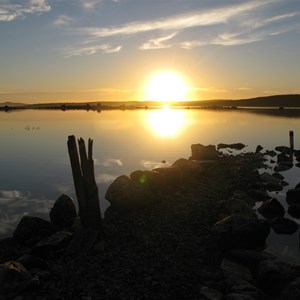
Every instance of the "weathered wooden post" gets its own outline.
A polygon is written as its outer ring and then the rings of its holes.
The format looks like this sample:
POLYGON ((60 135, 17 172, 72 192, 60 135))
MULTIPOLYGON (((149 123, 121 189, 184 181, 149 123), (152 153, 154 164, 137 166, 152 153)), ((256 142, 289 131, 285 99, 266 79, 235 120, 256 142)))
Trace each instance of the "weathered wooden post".
POLYGON ((293 131, 289 131, 290 145, 290 149, 292 153, 294 150, 294 132, 293 131))
POLYGON ((85 143, 81 137, 78 141, 79 153, 78 152, 75 135, 70 135, 67 143, 74 183, 79 209, 79 213, 83 230, 83 231, 76 235, 69 248, 74 252, 82 252, 82 249, 88 250, 93 244, 97 238, 98 234, 101 230, 101 213, 99 201, 98 190, 94 174, 94 164, 92 156, 93 152, 92 153, 93 139, 88 139, 88 152, 86 152, 85 143))

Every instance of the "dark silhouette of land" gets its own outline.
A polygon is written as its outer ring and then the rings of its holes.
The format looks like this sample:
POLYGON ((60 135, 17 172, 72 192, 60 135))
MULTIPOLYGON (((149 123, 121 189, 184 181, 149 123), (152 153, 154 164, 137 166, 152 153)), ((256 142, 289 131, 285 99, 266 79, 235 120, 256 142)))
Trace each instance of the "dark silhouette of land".
MULTIPOLYGON (((169 103, 170 106, 176 108, 201 108, 224 109, 251 108, 255 107, 260 108, 276 108, 280 109, 289 108, 296 108, 300 107, 300 94, 291 94, 289 95, 276 95, 263 97, 259 97, 247 99, 231 100, 220 99, 210 100, 189 101, 173 102, 169 103)), ((96 101, 94 102, 72 102, 50 103, 45 103, 27 104, 15 102, 8 102, 0 103, 0 110, 9 111, 19 109, 50 109, 71 110, 75 109, 86 110, 95 110, 97 111, 115 109, 127 110, 132 109, 142 109, 155 108, 161 106, 161 103, 156 101, 96 101)))

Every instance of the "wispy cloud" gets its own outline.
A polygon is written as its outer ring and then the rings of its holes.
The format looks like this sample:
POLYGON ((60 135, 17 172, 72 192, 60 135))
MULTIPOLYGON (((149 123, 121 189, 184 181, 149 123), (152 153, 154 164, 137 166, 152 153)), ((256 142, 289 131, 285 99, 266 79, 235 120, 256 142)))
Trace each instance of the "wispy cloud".
POLYGON ((102 44, 98 45, 84 46, 79 46, 72 48, 68 48, 63 50, 64 53, 66 58, 72 57, 75 56, 82 56, 93 55, 99 52, 106 53, 113 53, 120 52, 122 48, 123 47, 119 45, 117 46, 113 46, 109 44, 102 44))
POLYGON ((28 14, 41 14, 47 12, 51 10, 51 6, 48 4, 46 0, 36 0, 22 1, 22 3, 15 3, 12 1, 7 0, 3 0, 0 4, 0 21, 11 21, 17 18, 24 18, 28 14))
POLYGON ((153 39, 151 39, 140 46, 141 51, 142 50, 146 50, 161 49, 168 48, 172 47, 172 45, 167 43, 166 42, 170 40, 177 35, 177 33, 173 33, 171 34, 166 36, 153 39))
POLYGON ((66 15, 59 15, 54 21, 53 23, 54 27, 60 28, 63 27, 70 25, 70 24, 73 20, 74 19, 66 15))

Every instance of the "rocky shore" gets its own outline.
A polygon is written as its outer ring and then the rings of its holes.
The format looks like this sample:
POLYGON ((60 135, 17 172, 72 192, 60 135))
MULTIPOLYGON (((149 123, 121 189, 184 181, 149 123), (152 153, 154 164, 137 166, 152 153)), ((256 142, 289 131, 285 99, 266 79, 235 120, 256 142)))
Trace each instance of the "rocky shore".
MULTIPOLYGON (((105 213, 100 234, 93 240, 88 230, 84 231, 89 246, 87 251, 69 251, 74 238, 82 229, 72 199, 65 195, 60 196, 50 213, 51 222, 28 216, 22 218, 11 238, 0 240, 0 299, 28 300, 33 299, 80 299, 84 300, 101 299, 220 299, 300 299, 300 267, 283 262, 264 250, 266 240, 272 226, 280 232, 291 232, 299 229, 297 223, 284 218, 284 208, 266 193, 271 190, 280 190, 286 183, 279 172, 259 174, 258 169, 263 168, 266 154, 277 159, 277 168, 280 172, 292 166, 291 157, 299 157, 299 151, 291 151, 285 147, 271 151, 263 151, 262 147, 257 147, 256 152, 232 155, 224 154, 216 149, 242 149, 242 143, 230 145, 211 146, 193 145, 190 159, 179 159, 170 167, 147 171, 135 171, 129 176, 121 176, 112 183, 105 196, 112 204, 105 213), (252 207, 259 201, 264 203, 259 209, 264 218, 258 218, 252 207)), ((300 185, 289 191, 288 198, 295 214, 300 211, 300 185)))

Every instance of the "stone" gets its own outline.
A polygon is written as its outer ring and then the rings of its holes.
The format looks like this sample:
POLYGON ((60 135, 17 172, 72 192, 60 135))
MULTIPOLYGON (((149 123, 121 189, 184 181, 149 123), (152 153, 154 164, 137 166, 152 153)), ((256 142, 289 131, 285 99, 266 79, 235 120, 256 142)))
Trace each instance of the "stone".
POLYGON ((267 155, 271 157, 274 157, 278 154, 273 150, 266 150, 265 153, 265 155, 267 155))
POLYGON ((274 171, 277 172, 283 172, 288 170, 292 168, 293 167, 293 163, 290 161, 286 161, 282 162, 276 166, 274 167, 274 171))
POLYGON ((300 277, 297 278, 291 282, 287 284, 287 285, 283 291, 280 296, 281 296, 280 299, 297 300, 299 300, 300 298, 300 277))
POLYGON ((231 198, 224 200, 220 201, 218 204, 218 209, 220 213, 220 215, 224 218, 234 214, 240 215, 249 218, 256 218, 256 215, 253 209, 245 202, 243 200, 232 197, 231 198))
POLYGON ((17 259, 17 262, 21 263, 27 270, 37 269, 41 269, 43 270, 48 269, 49 265, 48 265, 47 261, 39 257, 37 257, 33 255, 27 254, 25 254, 23 255, 17 259))
POLYGON ((222 300, 223 298, 223 294, 219 291, 215 289, 204 286, 205 287, 201 287, 200 290, 201 299, 212 300, 222 300))
POLYGON ((242 143, 237 143, 229 144, 219 143, 217 146, 217 148, 218 150, 226 148, 237 150, 241 150, 246 147, 246 145, 242 143))
POLYGON ((234 285, 241 280, 243 280, 247 282, 253 282, 253 276, 249 269, 245 266, 241 264, 239 264, 228 259, 224 258, 221 264, 221 268, 223 271, 224 276, 227 283, 230 287, 234 285))
POLYGON ((24 254, 28 254, 31 252, 30 248, 26 247, 22 245, 14 239, 10 237, 10 238, 1 239, 0 242, 0 264, 10 260, 16 260, 16 259, 24 254))
POLYGON ((281 174, 277 172, 274 172, 272 175, 272 176, 277 178, 281 180, 283 180, 285 177, 281 174))
POLYGON ((214 160, 218 159, 218 151, 217 151, 215 146, 213 145, 203 146, 205 145, 199 144, 192 144, 191 147, 191 160, 214 160))
POLYGON ((286 200, 289 205, 296 204, 300 205, 300 189, 298 188, 294 188, 296 189, 291 189, 287 191, 286 196, 286 200))
POLYGON ((292 234, 296 232, 298 230, 299 226, 296 222, 287 218, 281 217, 277 217, 271 222, 271 226, 277 234, 292 234))
MULTIPOLYGON (((243 280, 240 280, 240 281, 231 287, 231 291, 236 294, 239 294, 244 296, 248 296, 252 298, 253 299, 264 299, 263 296, 263 292, 256 287, 255 285, 243 280)), ((245 298, 240 298, 243 299, 245 298)))
POLYGON ((76 209, 74 202, 74 200, 68 196, 63 194, 55 201, 54 205, 50 211, 50 219, 52 223, 53 224, 60 230, 73 225, 74 220, 77 216, 76 209))
POLYGON ((283 217, 284 215, 284 208, 280 202, 275 198, 271 198, 271 199, 264 201, 262 205, 258 208, 258 212, 266 218, 268 219, 272 219, 276 217, 283 217))
POLYGON ((288 214, 292 217, 298 219, 300 218, 300 202, 299 205, 297 205, 293 204, 288 207, 288 214))
POLYGON ((33 253, 37 255, 45 255, 51 252, 61 248, 66 248, 70 242, 73 236, 73 234, 69 232, 65 231, 60 231, 44 239, 37 243, 33 249, 33 253))
POLYGON ((264 148, 260 145, 259 144, 256 148, 255 153, 258 153, 262 151, 263 149, 264 148))
POLYGON ((279 191, 283 189, 282 185, 281 184, 282 180, 266 172, 265 172, 260 175, 262 181, 263 181, 265 188, 269 191, 279 191))
POLYGON ((183 182, 183 176, 182 172, 180 168, 176 166, 170 166, 172 167, 162 168, 157 168, 152 171, 158 172, 160 175, 164 176, 165 186, 165 188, 174 188, 178 186, 176 185, 181 185, 183 182))
POLYGON ((123 175, 115 179, 115 180, 109 187, 104 197, 111 203, 112 208, 119 210, 128 210, 133 209, 142 208, 154 202, 155 200, 152 193, 151 193, 150 189, 143 185, 132 180, 127 176, 123 175))
POLYGON ((144 170, 138 170, 136 171, 135 171, 130 174, 130 178, 135 182, 139 183, 139 184, 147 186, 154 190, 160 190, 165 188, 166 184, 166 180, 164 174, 160 173, 156 171, 144 170))
POLYGON ((226 296, 225 300, 255 300, 259 298, 253 298, 253 297, 246 294, 232 293, 231 293, 226 296))
POLYGON ((279 153, 277 156, 277 163, 280 164, 282 162, 286 162, 291 160, 290 156, 284 153, 279 153))
POLYGON ((24 216, 20 221, 17 226, 13 234, 13 237, 19 242, 31 246, 35 244, 42 239, 51 235, 56 231, 54 227, 50 222, 38 217, 26 216, 24 216))
POLYGON ((270 232, 270 226, 267 221, 259 219, 250 219, 242 216, 236 215, 232 215, 216 223, 212 228, 212 232, 216 238, 218 238, 221 245, 223 247, 226 249, 241 248, 246 248, 253 249, 259 247, 265 246, 265 241, 270 232))
POLYGON ((258 288, 262 289, 264 293, 274 296, 279 295, 283 290, 288 283, 299 277, 299 270, 294 266, 276 259, 274 260, 267 260, 260 262, 256 278, 257 282, 258 288))
POLYGON ((26 288, 27 287, 28 287, 31 282, 31 275, 21 263, 14 261, 8 261, 0 266, 0 296, 10 294, 14 295, 20 292, 26 288))
POLYGON ((291 153, 291 151, 290 147, 284 146, 276 146, 275 149, 277 151, 283 153, 281 152, 285 153, 289 153, 287 154, 291 153))

